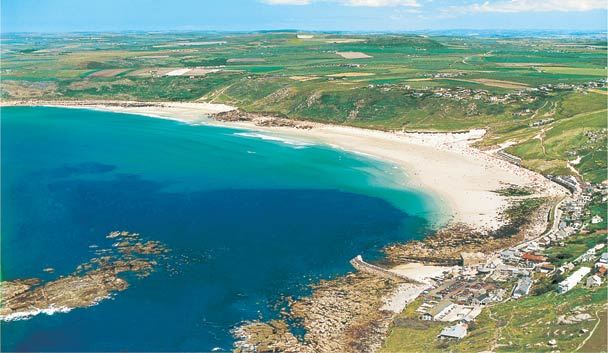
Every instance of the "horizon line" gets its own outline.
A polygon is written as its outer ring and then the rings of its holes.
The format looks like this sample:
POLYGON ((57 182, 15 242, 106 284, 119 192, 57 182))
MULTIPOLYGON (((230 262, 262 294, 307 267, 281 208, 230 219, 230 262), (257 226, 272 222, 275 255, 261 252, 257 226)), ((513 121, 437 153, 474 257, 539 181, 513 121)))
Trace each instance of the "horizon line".
POLYGON ((157 30, 149 29, 99 30, 73 30, 63 31, 59 30, 35 31, 4 31, 0 30, 0 35, 21 34, 73 34, 96 33, 262 33, 266 32, 281 33, 294 33, 301 32, 325 34, 326 33, 373 34, 410 33, 409 34, 439 32, 462 31, 509 32, 516 32, 520 33, 529 32, 551 32, 556 33, 563 32, 571 34, 580 33, 595 33, 597 34, 608 33, 608 29, 604 28, 600 29, 556 29, 542 28, 520 29, 498 28, 494 29, 486 28, 460 28, 438 29, 394 30, 342 30, 336 29, 332 30, 324 29, 308 29, 284 28, 282 29, 244 29, 240 30, 220 29, 161 29, 157 30))

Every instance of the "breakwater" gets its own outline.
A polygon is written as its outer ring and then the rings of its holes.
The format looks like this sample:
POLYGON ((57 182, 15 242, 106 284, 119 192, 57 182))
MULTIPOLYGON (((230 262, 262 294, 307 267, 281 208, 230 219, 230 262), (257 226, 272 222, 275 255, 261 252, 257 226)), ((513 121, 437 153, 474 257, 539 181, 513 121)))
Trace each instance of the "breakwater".
POLYGON ((399 274, 388 270, 378 266, 368 263, 364 261, 361 255, 357 255, 357 256, 350 260, 350 264, 356 269, 360 271, 365 272, 379 276, 394 279, 398 281, 404 281, 410 283, 425 284, 421 282, 413 279, 404 275, 399 274))

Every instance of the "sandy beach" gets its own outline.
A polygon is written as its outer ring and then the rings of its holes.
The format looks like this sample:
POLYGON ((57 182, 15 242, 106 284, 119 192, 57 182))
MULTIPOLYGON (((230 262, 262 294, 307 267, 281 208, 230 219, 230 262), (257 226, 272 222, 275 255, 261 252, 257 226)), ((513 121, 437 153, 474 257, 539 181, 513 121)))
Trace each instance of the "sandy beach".
POLYGON ((401 283, 397 288, 392 295, 385 298, 385 305, 380 309, 391 311, 396 314, 401 313, 407 305, 417 298, 423 291, 432 287, 433 283, 432 278, 443 277, 445 273, 453 271, 454 267, 427 265, 421 263, 411 262, 393 267, 389 271, 408 277, 420 282, 420 284, 412 283, 401 283))
POLYGON ((443 266, 425 265, 421 263, 408 263, 396 266, 390 269, 390 271, 400 274, 413 279, 420 282, 430 284, 432 278, 441 277, 446 273, 454 270, 454 267, 443 266))
POLYGON ((298 129, 290 127, 263 127, 251 122, 222 122, 209 119, 208 115, 237 109, 227 105, 203 103, 137 102, 77 102, 34 102, 3 103, 3 105, 38 105, 83 108, 142 115, 179 121, 190 124, 201 124, 240 128, 315 141, 345 150, 363 154, 392 163, 402 168, 407 176, 407 187, 414 189, 422 189, 431 194, 444 210, 452 215, 451 222, 463 223, 480 230, 495 229, 501 225, 499 218, 500 211, 508 206, 508 199, 493 192, 509 184, 534 188, 538 195, 561 195, 565 191, 539 174, 494 157, 490 152, 483 152, 469 145, 484 135, 484 130, 473 130, 466 133, 421 133, 387 132, 343 126, 312 123, 313 129, 298 129))

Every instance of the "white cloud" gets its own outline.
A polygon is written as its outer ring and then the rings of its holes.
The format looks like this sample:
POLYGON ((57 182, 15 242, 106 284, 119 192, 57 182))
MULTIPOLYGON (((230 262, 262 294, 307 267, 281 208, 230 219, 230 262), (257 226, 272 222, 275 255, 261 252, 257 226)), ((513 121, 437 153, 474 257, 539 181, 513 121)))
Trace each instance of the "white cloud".
POLYGON ((423 12, 421 10, 413 9, 403 9, 405 10, 401 10, 401 12, 406 13, 415 14, 419 14, 423 12))
POLYGON ((606 0, 511 0, 507 1, 497 1, 493 2, 487 1, 464 6, 453 6, 443 10, 447 12, 465 12, 463 13, 480 12, 514 13, 521 12, 581 12, 602 9, 606 9, 607 5, 606 0))
POLYGON ((420 19, 422 11, 417 9, 409 8, 398 8, 393 10, 391 15, 388 18, 394 21, 400 21, 408 19, 408 20, 412 18, 412 16, 417 15, 420 19))
POLYGON ((310 0, 262 0, 263 3, 271 5, 306 5, 310 4, 310 0))
MULTIPOLYGON (((316 2, 330 2, 342 4, 347 6, 358 7, 394 7, 398 6, 413 7, 417 7, 422 6, 415 0, 319 0, 316 2)), ((307 5, 311 4, 313 0, 261 0, 263 3, 271 5, 307 5)))

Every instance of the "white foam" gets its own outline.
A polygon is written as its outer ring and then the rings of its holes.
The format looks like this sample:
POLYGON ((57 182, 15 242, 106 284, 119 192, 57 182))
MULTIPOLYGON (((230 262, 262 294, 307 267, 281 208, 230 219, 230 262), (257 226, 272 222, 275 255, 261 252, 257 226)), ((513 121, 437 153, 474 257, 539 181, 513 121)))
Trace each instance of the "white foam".
MULTIPOLYGON (((56 313, 67 313, 74 309, 74 308, 63 306, 56 307, 54 304, 50 304, 49 307, 42 309, 38 308, 34 308, 28 311, 24 311, 12 313, 8 315, 0 317, 0 321, 5 321, 3 322, 26 320, 32 317, 40 314, 53 315, 56 313)), ((111 297, 109 295, 104 297, 99 297, 94 299, 90 305, 86 306, 87 307, 95 306, 96 305, 103 300, 111 297)))
POLYGON ((293 146, 297 148, 304 148, 313 144, 283 137, 252 132, 243 132, 241 133, 234 133, 234 135, 245 137, 256 138, 269 141, 273 141, 280 142, 287 145, 293 146))
POLYGON ((326 144, 333 149, 342 151, 346 152, 350 154, 356 155, 371 159, 378 160, 378 158, 373 155, 366 153, 347 149, 335 144, 330 143, 326 144))
POLYGON ((13 313, 3 317, 0 320, 7 322, 9 321, 13 321, 26 320, 36 315, 41 314, 52 315, 56 313, 66 313, 72 310, 74 308, 64 307, 66 306, 59 307, 55 307, 52 303, 48 308, 42 309, 36 308, 29 311, 19 312, 13 313))

